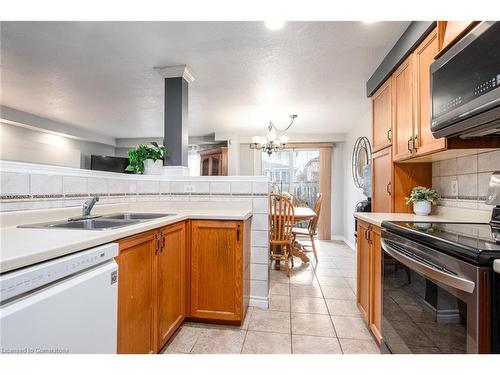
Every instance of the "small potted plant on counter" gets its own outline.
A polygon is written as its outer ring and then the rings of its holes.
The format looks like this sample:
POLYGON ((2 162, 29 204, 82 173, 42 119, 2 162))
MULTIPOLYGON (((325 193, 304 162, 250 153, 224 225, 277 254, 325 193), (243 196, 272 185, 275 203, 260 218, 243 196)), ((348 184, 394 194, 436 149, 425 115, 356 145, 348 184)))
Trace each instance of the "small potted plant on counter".
POLYGON ((431 210, 431 204, 436 204, 440 198, 439 194, 435 190, 423 187, 418 186, 413 188, 411 192, 410 197, 405 197, 406 204, 413 203, 413 208, 416 215, 422 216, 426 216, 430 214, 431 210))
POLYGON ((147 174, 158 175, 162 173, 163 162, 166 152, 165 147, 156 142, 152 142, 148 145, 144 144, 136 146, 136 147, 128 152, 129 164, 126 169, 127 171, 131 171, 137 174, 147 174))

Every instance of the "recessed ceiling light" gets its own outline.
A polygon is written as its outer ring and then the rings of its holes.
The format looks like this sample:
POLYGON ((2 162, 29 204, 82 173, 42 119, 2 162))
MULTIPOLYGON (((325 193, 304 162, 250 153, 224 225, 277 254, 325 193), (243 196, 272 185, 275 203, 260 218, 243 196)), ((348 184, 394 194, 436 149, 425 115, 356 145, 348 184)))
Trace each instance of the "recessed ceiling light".
POLYGON ((278 30, 284 27, 285 23, 285 21, 279 20, 268 20, 270 21, 265 21, 265 24, 268 29, 273 30, 278 30))

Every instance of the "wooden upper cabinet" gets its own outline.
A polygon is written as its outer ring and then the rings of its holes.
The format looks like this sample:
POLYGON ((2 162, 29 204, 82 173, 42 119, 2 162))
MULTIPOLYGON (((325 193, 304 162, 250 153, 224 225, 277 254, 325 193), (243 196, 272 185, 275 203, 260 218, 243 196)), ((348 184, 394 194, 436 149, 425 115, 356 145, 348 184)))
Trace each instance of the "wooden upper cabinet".
POLYGON ((369 313, 369 307, 370 295, 369 286, 370 278, 369 280, 370 264, 370 245, 369 238, 370 228, 368 224, 362 221, 358 220, 357 252, 357 272, 356 295, 356 303, 362 314, 365 321, 368 321, 369 313))
POLYGON ((392 77, 393 117, 394 118, 393 129, 394 136, 393 141, 393 160, 396 161, 407 159, 412 156, 413 146, 412 148, 414 129, 413 125, 414 120, 413 69, 413 60, 410 56, 403 62, 395 72, 392 77))
POLYGON ((155 352, 153 314, 153 262, 157 244, 155 232, 147 232, 119 241, 119 254, 116 258, 118 265, 119 273, 118 296, 118 337, 117 347, 118 353, 137 354, 151 353, 155 352))
POLYGON ((372 97, 372 135, 373 151, 377 151, 382 149, 391 145, 392 135, 392 115, 391 80, 389 79, 382 85, 372 97))
POLYGON ((430 125, 431 121, 430 77, 430 66, 434 60, 438 50, 438 44, 437 31, 435 28, 417 48, 414 53, 414 59, 416 91, 416 110, 415 143, 415 155, 418 156, 441 150, 446 148, 446 139, 442 138, 436 139, 432 134, 430 125))
POLYGON ((372 161, 372 212, 392 212, 393 206, 392 192, 393 190, 393 178, 392 157, 391 148, 387 148, 385 149, 373 154, 372 161))
POLYGON ((191 224, 191 274, 190 279, 191 297, 190 316, 195 318, 242 322, 245 312, 243 295, 244 291, 243 280, 244 261, 243 248, 243 235, 244 231, 243 222, 235 221, 193 220, 191 224))
POLYGON ((227 151, 227 147, 220 147, 218 148, 199 151, 200 159, 200 176, 227 176, 228 172, 227 151))
POLYGON ((450 47, 464 35, 473 27, 479 22, 476 21, 438 21, 437 23, 438 51, 440 55, 442 53, 450 47))
POLYGON ((159 248, 156 259, 156 284, 155 288, 156 301, 158 344, 157 350, 159 351, 182 323, 186 314, 185 308, 186 272, 186 224, 182 222, 163 228, 158 232, 159 248))

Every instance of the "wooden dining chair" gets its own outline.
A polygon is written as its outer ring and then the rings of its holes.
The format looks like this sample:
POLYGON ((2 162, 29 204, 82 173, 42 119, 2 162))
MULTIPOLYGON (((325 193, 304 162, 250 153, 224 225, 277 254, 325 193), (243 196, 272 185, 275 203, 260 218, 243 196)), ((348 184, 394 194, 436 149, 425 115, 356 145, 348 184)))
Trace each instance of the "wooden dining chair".
POLYGON ((290 276, 291 261, 293 261, 292 250, 292 246, 294 238, 292 231, 294 220, 294 207, 290 198, 287 197, 280 194, 270 194, 269 201, 269 241, 271 252, 271 259, 278 262, 283 260, 285 264, 285 269, 288 276, 290 276))
POLYGON ((307 228, 303 228, 295 227, 291 230, 294 236, 294 242, 298 242, 303 252, 310 252, 309 247, 300 242, 300 238, 309 238, 311 242, 311 247, 316 261, 318 261, 317 253, 315 244, 314 239, 317 235, 317 228, 320 214, 321 210, 322 198, 322 194, 318 193, 317 198, 315 203, 314 210, 316 216, 309 220, 307 228))

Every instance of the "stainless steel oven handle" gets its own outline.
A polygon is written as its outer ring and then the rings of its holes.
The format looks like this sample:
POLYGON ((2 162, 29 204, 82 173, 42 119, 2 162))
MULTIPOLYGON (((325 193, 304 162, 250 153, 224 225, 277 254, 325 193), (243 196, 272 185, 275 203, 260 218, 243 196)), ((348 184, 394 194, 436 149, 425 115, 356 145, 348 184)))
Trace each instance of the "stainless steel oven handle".
POLYGON ((495 261, 494 259, 493 265, 493 269, 495 272, 500 274, 500 259, 496 259, 495 261))
POLYGON ((475 284, 473 281, 450 274, 429 266, 414 259, 394 249, 383 239, 381 241, 381 245, 384 251, 395 259, 401 263, 414 270, 419 272, 428 277, 444 284, 468 293, 474 292, 475 284))

